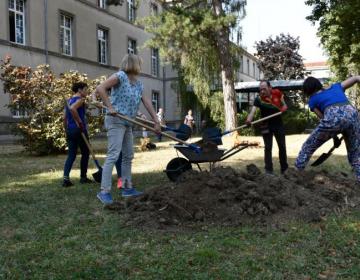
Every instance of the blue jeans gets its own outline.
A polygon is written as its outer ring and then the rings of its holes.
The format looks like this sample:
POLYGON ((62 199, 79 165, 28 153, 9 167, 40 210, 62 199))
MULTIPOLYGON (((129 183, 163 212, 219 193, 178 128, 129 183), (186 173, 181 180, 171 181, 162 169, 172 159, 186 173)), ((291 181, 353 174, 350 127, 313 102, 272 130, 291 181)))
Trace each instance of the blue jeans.
POLYGON ((105 116, 105 127, 107 130, 108 143, 108 147, 107 156, 103 168, 101 184, 101 190, 106 192, 110 192, 112 184, 112 171, 115 164, 119 159, 121 153, 122 153, 121 168, 122 177, 125 187, 132 188, 131 169, 133 156, 133 136, 132 127, 125 124, 119 118, 111 116, 105 116))
MULTIPOLYGON (((78 147, 80 148, 81 154, 81 160, 80 164, 81 172, 81 178, 85 178, 87 176, 87 172, 89 159, 89 150, 86 144, 81 135, 80 129, 76 128, 72 129, 67 129, 66 134, 67 138, 68 152, 68 156, 65 163, 64 170, 64 177, 69 178, 69 175, 73 164, 76 158, 78 147)), ((87 133, 86 136, 88 138, 87 133)))

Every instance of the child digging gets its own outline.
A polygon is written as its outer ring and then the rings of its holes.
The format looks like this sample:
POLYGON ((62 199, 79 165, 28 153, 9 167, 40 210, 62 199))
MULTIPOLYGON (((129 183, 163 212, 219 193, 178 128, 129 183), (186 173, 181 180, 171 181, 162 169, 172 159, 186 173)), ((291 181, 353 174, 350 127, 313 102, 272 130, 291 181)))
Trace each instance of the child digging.
POLYGON ((309 102, 310 109, 317 114, 320 119, 320 123, 311 134, 304 144, 296 160, 295 165, 298 170, 303 170, 309 161, 314 152, 324 143, 338 134, 342 134, 345 140, 348 156, 348 160, 352 167, 356 175, 358 181, 360 181, 360 121, 358 111, 350 103, 344 91, 360 81, 360 76, 356 76, 348 79, 340 83, 334 83, 331 87, 324 89, 320 81, 313 77, 309 77, 304 81, 303 89, 306 96, 310 97, 309 102))
POLYGON ((133 155, 133 139, 132 124, 117 117, 115 113, 120 113, 131 118, 135 118, 141 100, 150 114, 154 122, 154 127, 157 132, 160 132, 160 125, 158 121, 156 113, 153 108, 150 100, 143 95, 143 84, 138 80, 138 76, 141 70, 141 60, 137 55, 129 54, 123 58, 120 71, 114 74, 109 78, 97 87, 96 92, 100 97, 107 108, 108 115, 105 118, 105 126, 107 130, 108 144, 107 156, 103 168, 101 184, 101 190, 97 195, 98 199, 104 204, 110 204, 113 202, 111 194, 112 176, 112 172, 114 165, 119 158, 120 153, 122 153, 122 162, 121 175, 123 184, 122 191, 122 196, 125 197, 141 195, 142 193, 136 190, 132 185, 131 170, 133 155), (111 89, 111 93, 110 100, 106 92, 111 89))
POLYGON ((81 154, 81 160, 80 164, 81 170, 81 176, 80 183, 92 183, 92 181, 87 178, 87 173, 89 158, 89 150, 81 134, 82 132, 88 139, 87 126, 85 114, 85 107, 84 100, 87 95, 87 84, 81 82, 73 84, 72 90, 74 94, 66 103, 64 117, 64 127, 66 132, 66 136, 68 148, 68 154, 64 169, 64 174, 62 186, 67 187, 73 186, 73 184, 70 180, 69 176, 71 169, 76 157, 78 147, 80 148, 81 154))

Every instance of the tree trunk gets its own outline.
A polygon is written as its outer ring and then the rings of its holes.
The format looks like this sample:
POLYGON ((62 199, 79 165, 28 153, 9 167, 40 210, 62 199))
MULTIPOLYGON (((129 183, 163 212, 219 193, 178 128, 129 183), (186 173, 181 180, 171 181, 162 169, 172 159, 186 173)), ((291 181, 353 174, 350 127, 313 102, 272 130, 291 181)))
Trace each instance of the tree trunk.
MULTIPOLYGON (((234 84, 233 67, 231 59, 230 49, 229 28, 225 27, 226 28, 221 29, 217 35, 216 41, 220 61, 222 82, 223 90, 224 103, 225 115, 225 125, 227 130, 235 128, 237 125, 237 119, 236 115, 237 111, 236 101, 236 97, 234 84)), ((213 0, 213 7, 215 15, 219 17, 219 16, 223 15, 222 1, 218 0, 213 0)))

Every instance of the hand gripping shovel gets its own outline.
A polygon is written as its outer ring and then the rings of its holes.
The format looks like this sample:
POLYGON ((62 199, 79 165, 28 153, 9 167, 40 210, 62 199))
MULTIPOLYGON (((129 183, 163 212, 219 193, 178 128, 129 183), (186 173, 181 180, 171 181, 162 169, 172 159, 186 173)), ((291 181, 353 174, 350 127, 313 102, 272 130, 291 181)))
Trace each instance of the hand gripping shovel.
POLYGON ((310 165, 314 167, 315 167, 320 165, 329 158, 334 150, 340 146, 343 139, 344 139, 343 135, 340 139, 336 136, 334 137, 333 138, 334 144, 332 148, 330 149, 328 153, 324 153, 316 160, 310 165))
MULTIPOLYGON (((90 143, 87 138, 85 134, 81 131, 81 135, 85 143, 89 150, 95 164, 98 169, 98 171, 92 174, 93 177, 95 181, 99 183, 101 182, 102 174, 102 168, 97 159, 90 143)), ((70 113, 72 114, 70 107, 64 95, 63 97, 64 101, 70 113)), ((73 116, 73 118, 78 128, 80 129, 80 127, 78 123, 75 119, 73 116)))
MULTIPOLYGON (((203 136, 204 141, 210 141, 217 142, 221 142, 220 138, 223 136, 224 136, 231 133, 245 128, 249 126, 248 124, 245 124, 230 130, 222 132, 221 134, 221 130, 218 128, 211 128, 205 131, 204 135, 203 136)), ((250 123, 252 124, 249 125, 253 125, 259 123, 280 115, 282 114, 282 112, 278 112, 276 113, 263 118, 257 120, 250 123)), ((218 144, 221 145, 221 143, 218 144)))

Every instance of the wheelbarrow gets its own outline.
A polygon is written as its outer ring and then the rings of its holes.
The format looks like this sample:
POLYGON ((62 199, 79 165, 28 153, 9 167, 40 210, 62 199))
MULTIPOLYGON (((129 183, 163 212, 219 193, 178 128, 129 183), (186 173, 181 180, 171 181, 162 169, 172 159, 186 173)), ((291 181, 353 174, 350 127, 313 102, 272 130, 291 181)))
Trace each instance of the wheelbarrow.
POLYGON ((185 145, 177 144, 179 145, 174 145, 175 150, 181 153, 184 157, 177 156, 177 157, 170 160, 166 167, 165 172, 170 181, 176 182, 181 175, 185 172, 192 169, 193 164, 197 165, 198 169, 202 171, 200 163, 208 163, 210 171, 214 168, 215 163, 220 162, 227 159, 241 151, 251 146, 255 146, 258 144, 252 143, 246 143, 237 145, 230 149, 220 149, 214 144, 208 142, 203 144, 202 153, 197 153, 192 149, 185 145))
MULTIPOLYGON (((181 175, 185 172, 192 169, 192 165, 196 164, 199 170, 202 171, 199 163, 209 163, 210 172, 216 163, 225 160, 243 150, 251 146, 258 146, 258 143, 241 143, 228 150, 224 149, 219 149, 218 146, 223 144, 221 139, 223 136, 242 129, 249 126, 247 125, 243 125, 231 130, 223 132, 218 128, 212 128, 206 129, 201 140, 193 144, 201 147, 202 152, 200 153, 186 145, 182 145, 178 144, 173 147, 185 157, 180 157, 179 155, 171 160, 167 165, 165 172, 171 181, 176 182, 181 175)), ((262 118, 251 123, 251 125, 257 124, 274 117, 281 115, 283 113, 279 112, 272 115, 262 118)))

